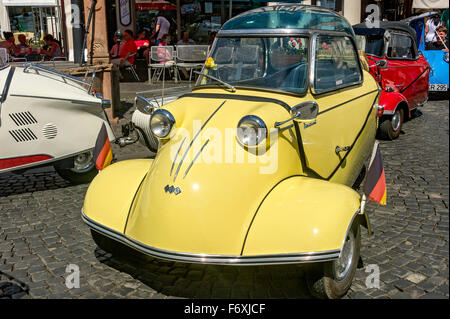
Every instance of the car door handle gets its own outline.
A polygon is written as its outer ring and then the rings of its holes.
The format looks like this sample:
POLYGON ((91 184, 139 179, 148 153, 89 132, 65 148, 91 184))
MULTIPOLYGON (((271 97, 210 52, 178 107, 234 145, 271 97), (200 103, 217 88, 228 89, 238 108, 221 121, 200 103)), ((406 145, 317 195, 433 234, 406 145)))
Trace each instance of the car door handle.
POLYGON ((352 148, 352 146, 346 146, 342 148, 339 146, 337 146, 335 150, 335 151, 338 156, 340 152, 347 152, 351 150, 352 148))
POLYGON ((405 82, 403 82, 403 83, 395 85, 396 87, 400 87, 404 86, 405 82))

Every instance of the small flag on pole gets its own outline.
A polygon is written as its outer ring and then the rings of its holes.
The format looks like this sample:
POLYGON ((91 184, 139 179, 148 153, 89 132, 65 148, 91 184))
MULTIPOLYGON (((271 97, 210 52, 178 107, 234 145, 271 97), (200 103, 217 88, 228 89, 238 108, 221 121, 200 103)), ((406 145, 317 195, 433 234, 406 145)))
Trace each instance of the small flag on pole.
POLYGON ((385 175, 381 153, 379 148, 379 144, 380 143, 376 142, 368 171, 368 173, 364 187, 364 195, 371 201, 377 202, 382 205, 386 205, 386 201, 387 193, 385 175))
POLYGON ((113 158, 111 147, 105 124, 103 123, 95 145, 94 152, 94 159, 97 170, 101 170, 105 168, 110 165, 113 158))

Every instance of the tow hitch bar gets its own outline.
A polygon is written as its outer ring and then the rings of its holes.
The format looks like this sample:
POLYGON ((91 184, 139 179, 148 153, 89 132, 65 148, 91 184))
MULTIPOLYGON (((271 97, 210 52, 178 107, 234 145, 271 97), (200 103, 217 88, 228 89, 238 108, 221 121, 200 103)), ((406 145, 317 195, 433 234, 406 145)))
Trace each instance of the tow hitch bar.
POLYGON ((116 139, 115 144, 119 145, 121 148, 135 143, 139 140, 139 134, 134 134, 137 136, 133 139, 134 138, 130 137, 130 133, 136 132, 134 124, 131 121, 130 123, 122 125, 122 137, 116 139))

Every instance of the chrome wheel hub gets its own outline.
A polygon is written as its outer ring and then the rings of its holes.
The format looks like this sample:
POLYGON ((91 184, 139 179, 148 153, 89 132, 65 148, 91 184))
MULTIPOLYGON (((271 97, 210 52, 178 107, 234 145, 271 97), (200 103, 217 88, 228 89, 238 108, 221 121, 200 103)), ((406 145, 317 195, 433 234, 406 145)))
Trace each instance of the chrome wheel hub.
POLYGON ((345 278, 349 272, 352 264, 355 247, 355 237, 353 233, 354 232, 350 232, 347 237, 345 242, 339 259, 335 261, 334 266, 335 276, 337 280, 341 280, 345 278))
POLYGON ((74 159, 74 168, 71 170, 77 173, 83 173, 88 171, 92 168, 95 163, 93 161, 93 155, 91 151, 89 152, 84 153, 77 155, 74 159))
POLYGON ((393 130, 396 131, 400 128, 401 120, 400 113, 397 111, 392 117, 391 122, 393 130))

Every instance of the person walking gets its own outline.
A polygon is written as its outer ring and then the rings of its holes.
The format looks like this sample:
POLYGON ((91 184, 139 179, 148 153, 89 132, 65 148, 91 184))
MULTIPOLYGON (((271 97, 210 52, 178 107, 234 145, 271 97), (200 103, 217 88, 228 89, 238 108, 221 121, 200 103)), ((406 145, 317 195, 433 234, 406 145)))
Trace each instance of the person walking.
POLYGON ((155 45, 159 45, 163 36, 164 35, 169 33, 170 26, 170 22, 160 13, 157 18, 155 29, 150 37, 150 39, 152 39, 156 37, 156 40, 155 45))

